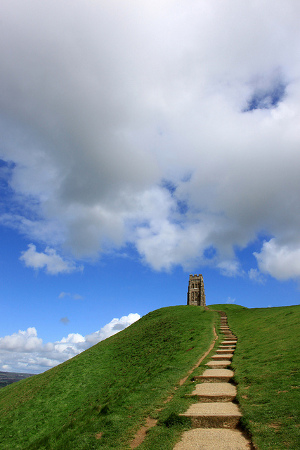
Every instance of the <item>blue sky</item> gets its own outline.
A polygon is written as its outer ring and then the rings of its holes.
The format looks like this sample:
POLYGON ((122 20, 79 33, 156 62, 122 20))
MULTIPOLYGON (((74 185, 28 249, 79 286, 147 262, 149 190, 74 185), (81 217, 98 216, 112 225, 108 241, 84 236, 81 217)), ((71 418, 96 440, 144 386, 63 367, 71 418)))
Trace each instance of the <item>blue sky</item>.
POLYGON ((0 64, 0 120, 1 134, 0 157, 0 299, 1 303, 0 336, 0 370, 37 373, 48 369, 129 325, 151 310, 166 306, 185 304, 189 273, 203 273, 208 303, 236 303, 250 308, 299 304, 300 254, 300 132, 300 98, 299 27, 300 5, 292 0, 266 0, 255 2, 189 0, 180 4, 168 0, 139 2, 114 0, 97 2, 73 1, 4 0, 0 41, 4 43, 0 64))

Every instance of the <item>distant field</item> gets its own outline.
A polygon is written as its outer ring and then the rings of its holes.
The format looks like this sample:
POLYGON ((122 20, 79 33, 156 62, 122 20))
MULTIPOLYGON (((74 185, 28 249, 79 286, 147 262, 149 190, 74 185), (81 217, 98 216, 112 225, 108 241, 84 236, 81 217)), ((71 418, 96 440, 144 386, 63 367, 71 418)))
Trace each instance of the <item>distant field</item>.
POLYGON ((20 373, 8 372, 4 372, 0 371, 0 388, 4 387, 10 384, 21 380, 29 377, 33 375, 29 374, 20 373))
POLYGON ((243 419, 245 427, 252 433, 254 442, 260 450, 269 449, 276 450, 300 448, 300 306, 294 306, 274 308, 248 309, 234 305, 215 305, 210 308, 221 309, 227 312, 229 325, 238 338, 238 342, 233 361, 233 365, 235 372, 235 379, 238 384, 238 397, 244 417, 243 419))
POLYGON ((72 359, 44 373, 8 386, 0 390, 0 448, 5 450, 30 449, 63 449, 125 449, 147 416, 158 408, 165 407, 164 401, 175 392, 174 388, 207 349, 213 339, 213 323, 217 315, 200 307, 176 306, 153 311, 123 331, 103 341, 72 359))

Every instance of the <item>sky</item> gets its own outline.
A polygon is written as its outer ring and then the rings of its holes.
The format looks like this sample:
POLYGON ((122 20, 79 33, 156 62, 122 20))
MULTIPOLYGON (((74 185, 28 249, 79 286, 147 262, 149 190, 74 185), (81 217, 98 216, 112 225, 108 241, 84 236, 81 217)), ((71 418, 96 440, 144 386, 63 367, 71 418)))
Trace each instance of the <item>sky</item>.
POLYGON ((300 26, 300 2, 296 0, 183 0, 42 0, 2 0, 0 31, 0 305, 0 370, 33 373, 43 372, 130 325, 148 312, 162 307, 185 304, 189 274, 203 273, 207 304, 234 303, 249 307, 272 307, 299 304, 300 256, 300 26))

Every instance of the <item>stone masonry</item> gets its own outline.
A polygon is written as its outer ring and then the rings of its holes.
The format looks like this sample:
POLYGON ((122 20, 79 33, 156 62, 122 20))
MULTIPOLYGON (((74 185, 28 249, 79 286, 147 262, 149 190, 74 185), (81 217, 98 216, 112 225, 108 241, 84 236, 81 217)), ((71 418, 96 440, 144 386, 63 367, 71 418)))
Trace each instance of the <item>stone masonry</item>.
POLYGON ((206 306, 206 303, 204 285, 203 277, 200 273, 199 275, 190 275, 189 278, 189 283, 187 297, 187 305, 206 306))

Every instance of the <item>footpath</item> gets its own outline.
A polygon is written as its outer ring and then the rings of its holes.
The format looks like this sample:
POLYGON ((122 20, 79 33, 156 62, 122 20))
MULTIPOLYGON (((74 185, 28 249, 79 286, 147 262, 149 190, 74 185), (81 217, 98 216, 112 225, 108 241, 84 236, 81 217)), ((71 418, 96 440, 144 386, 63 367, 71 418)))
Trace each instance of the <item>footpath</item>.
POLYGON ((187 411, 181 415, 186 417, 190 417, 192 421, 193 429, 183 433, 181 441, 175 445, 174 450, 250 450, 252 447, 250 442, 239 429, 240 420, 242 415, 235 400, 236 394, 236 387, 231 381, 234 375, 233 371, 229 369, 236 345, 237 339, 232 333, 228 326, 226 313, 220 311, 221 319, 220 331, 224 334, 224 339, 215 354, 207 364, 208 367, 201 376, 196 376, 195 381, 199 382, 195 385, 195 389, 190 395, 196 398, 198 402, 191 405, 187 411))

